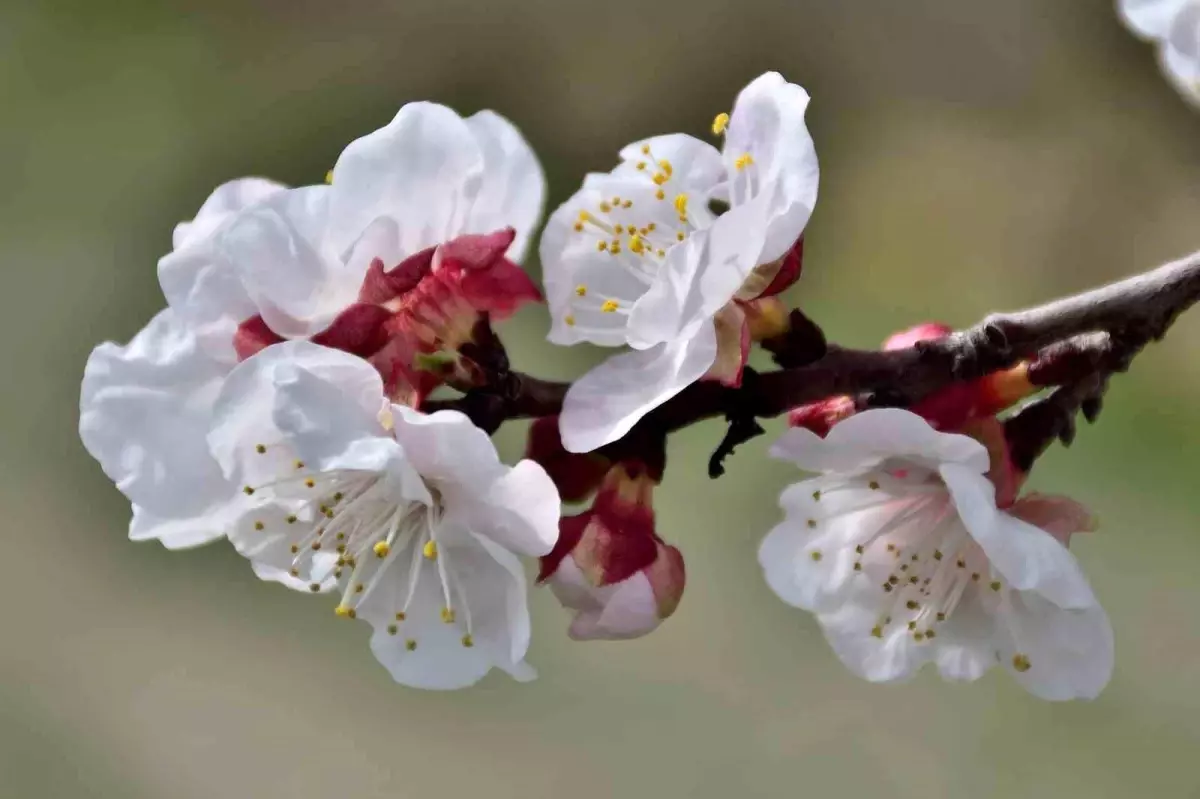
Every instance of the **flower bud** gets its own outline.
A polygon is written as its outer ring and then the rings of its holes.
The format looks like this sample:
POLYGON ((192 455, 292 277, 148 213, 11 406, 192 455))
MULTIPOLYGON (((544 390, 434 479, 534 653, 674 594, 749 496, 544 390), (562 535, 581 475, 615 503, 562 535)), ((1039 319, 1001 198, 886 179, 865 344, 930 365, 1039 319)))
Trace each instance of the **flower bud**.
POLYGON ((655 482, 640 462, 621 462, 610 469, 589 512, 561 519, 559 540, 551 553, 542 558, 538 581, 547 583, 564 607, 577 611, 568 632, 573 639, 626 639, 648 634, 676 610, 685 586, 685 569, 681 553, 655 535, 651 496, 655 482))
POLYGON ((789 426, 805 428, 822 437, 828 434, 829 430, 838 422, 853 415, 856 411, 855 401, 850 396, 842 395, 797 407, 790 411, 788 417, 789 426))

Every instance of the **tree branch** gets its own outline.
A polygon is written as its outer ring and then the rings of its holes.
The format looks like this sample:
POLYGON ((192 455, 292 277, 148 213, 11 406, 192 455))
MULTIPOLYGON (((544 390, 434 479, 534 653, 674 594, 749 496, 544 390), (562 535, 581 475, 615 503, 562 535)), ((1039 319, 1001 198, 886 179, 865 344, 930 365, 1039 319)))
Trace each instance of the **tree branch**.
MULTIPOLYGON (((778 416, 795 407, 839 395, 884 394, 892 405, 909 405, 952 383, 972 379, 1031 360, 1030 375, 1037 385, 1071 386, 1068 393, 1055 392, 1057 415, 1082 408, 1093 417, 1110 374, 1126 370, 1131 360, 1149 341, 1161 339, 1179 314, 1200 300, 1200 256, 1200 252, 1131 278, 1030 309, 990 315, 976 325, 946 337, 893 351, 859 350, 826 345, 819 329, 796 311, 793 317, 793 332, 765 345, 784 368, 756 375, 739 389, 710 382, 695 383, 645 417, 637 426, 669 433, 708 418, 724 416, 739 429, 722 450, 747 439, 753 419, 778 416)), ((460 399, 429 403, 429 410, 452 408, 464 411, 485 429, 493 430, 506 420, 559 414, 569 384, 542 380, 506 369, 489 377, 486 385, 470 390, 460 399)), ((1060 425, 1052 437, 1067 438, 1074 432, 1060 425)))

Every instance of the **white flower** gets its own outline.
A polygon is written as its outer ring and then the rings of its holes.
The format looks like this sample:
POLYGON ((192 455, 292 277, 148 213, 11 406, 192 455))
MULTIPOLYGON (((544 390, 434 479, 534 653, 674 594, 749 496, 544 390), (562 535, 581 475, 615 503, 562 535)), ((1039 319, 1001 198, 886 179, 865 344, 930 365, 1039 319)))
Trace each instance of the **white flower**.
POLYGON ((103 343, 89 357, 82 382, 80 432, 83 443, 134 506, 130 534, 133 540, 158 539, 169 548, 195 547, 220 537, 228 520, 210 514, 225 492, 224 480, 205 443, 213 401, 222 381, 235 362, 233 334, 242 314, 253 308, 244 293, 236 294, 237 280, 213 256, 212 239, 239 209, 285 188, 265 180, 249 178, 224 184, 214 191, 191 222, 181 223, 174 232, 174 251, 159 261, 159 278, 170 306, 158 314, 127 346, 103 343), (229 295, 227 304, 209 302, 216 293, 229 295))
POLYGON ((511 227, 516 234, 506 254, 513 260, 522 259, 544 203, 544 179, 532 150, 512 124, 491 110, 464 119, 444 106, 423 102, 404 105, 390 124, 351 143, 338 158, 329 185, 303 187, 275 196, 245 212, 221 235, 218 245, 222 257, 235 270, 266 325, 282 338, 308 338, 326 330, 342 312, 359 300, 370 268, 378 260, 380 269, 395 267, 410 256, 468 234, 484 234, 511 227))
POLYGON ((577 381, 567 396, 561 420, 564 445, 571 451, 589 451, 621 437, 645 414, 703 376, 738 384, 749 339, 739 302, 777 291, 798 272, 798 263, 783 276, 784 260, 802 235, 816 200, 818 171, 814 146, 804 122, 808 93, 772 72, 755 79, 739 94, 731 115, 721 114, 713 130, 726 136, 723 151, 684 134, 659 136, 623 148, 621 164, 608 174, 589 174, 580 191, 550 217, 540 248, 553 324, 549 340, 563 345, 584 341, 606 346, 630 345, 635 351, 615 356, 577 381), (710 208, 711 200, 729 204, 729 210, 718 216, 710 208))
MULTIPOLYGON (((969 437, 937 432, 916 414, 896 409, 868 410, 837 424, 824 439, 804 429, 792 429, 776 445, 772 454, 822 476, 791 486, 780 497, 786 519, 765 538, 759 556, 769 585, 785 602, 814 612, 837 656, 855 673, 873 682, 907 679, 926 663, 935 663, 943 678, 974 680, 999 662, 1032 694, 1054 700, 1095 697, 1108 682, 1114 664, 1111 626, 1074 558, 1053 534, 996 507, 994 487, 985 476, 990 461, 983 446, 969 437)), ((1049 522, 1046 497, 1028 515, 1049 522)), ((1065 510, 1081 522, 1076 506, 1065 510)))
POLYGON ((1119 11, 1127 26, 1138 36, 1156 43, 1162 69, 1169 79, 1185 97, 1195 103, 1200 103, 1200 0, 1118 0, 1119 11))
POLYGON ((239 366, 228 378, 216 405, 209 443, 233 488, 228 503, 242 511, 228 537, 261 575, 316 592, 339 586, 338 615, 366 620, 374 628, 371 649, 399 683, 422 688, 447 689, 471 685, 496 666, 523 680, 534 676, 523 659, 530 640, 525 578, 518 556, 541 556, 550 551, 558 537, 559 495, 543 469, 529 460, 510 468, 501 463, 488 436, 460 413, 445 411, 429 415, 387 402, 378 372, 359 358, 307 342, 289 342, 269 348, 239 366))

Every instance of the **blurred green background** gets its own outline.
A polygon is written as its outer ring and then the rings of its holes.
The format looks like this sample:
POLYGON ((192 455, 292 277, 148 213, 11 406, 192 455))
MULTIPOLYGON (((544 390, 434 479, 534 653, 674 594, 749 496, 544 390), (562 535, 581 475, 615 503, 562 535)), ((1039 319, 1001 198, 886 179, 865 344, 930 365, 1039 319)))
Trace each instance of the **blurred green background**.
MULTIPOLYGON (((78 379, 90 347, 104 339, 126 340, 162 306, 153 270, 176 221, 190 217, 214 185, 245 173, 316 183, 349 140, 387 122, 404 101, 436 98, 466 112, 492 106, 519 124, 542 157, 556 205, 589 170, 608 170, 620 145, 650 133, 683 130, 700 135, 745 82, 775 68, 813 93, 809 118, 823 166, 820 202, 808 232, 805 277, 790 294, 840 342, 871 347, 893 329, 931 317, 957 324, 1147 268, 1200 247, 1200 120, 1160 78, 1150 49, 1125 33, 1106 0, 808 0, 713 0, 583 3, 551 0, 251 0, 71 2, 5 0, 0 7, 0 246, 4 379, 0 493, 11 573, 0 582, 0 797, 192 798, 641 796, 1200 797, 1200 541, 1195 454, 1200 448, 1200 313, 1195 312, 1116 381, 1100 424, 1045 459, 1033 478, 1037 489, 1068 492, 1098 509, 1103 529, 1075 546, 1112 618, 1119 646, 1116 677, 1098 702, 1051 706, 1028 697, 1001 673, 964 687, 926 674, 908 686, 869 686, 842 670, 811 620, 771 596, 758 574, 756 543, 776 518, 775 496, 797 474, 764 458, 769 438, 742 448, 716 483, 704 478, 704 461, 722 430, 704 424, 671 442, 672 466, 659 495, 660 532, 686 552, 690 582, 678 614, 644 641, 576 644, 565 639, 567 618, 546 590, 533 593, 535 684, 491 677, 475 689, 446 696, 396 687, 367 651, 367 627, 337 621, 328 604, 259 582, 227 545, 179 554, 125 540, 128 507, 77 442, 78 379)), ((577 376, 595 354, 545 344, 546 311, 536 307, 505 327, 518 366, 552 377, 577 376)), ((519 455, 524 428, 513 424, 498 436, 507 455, 519 455)))

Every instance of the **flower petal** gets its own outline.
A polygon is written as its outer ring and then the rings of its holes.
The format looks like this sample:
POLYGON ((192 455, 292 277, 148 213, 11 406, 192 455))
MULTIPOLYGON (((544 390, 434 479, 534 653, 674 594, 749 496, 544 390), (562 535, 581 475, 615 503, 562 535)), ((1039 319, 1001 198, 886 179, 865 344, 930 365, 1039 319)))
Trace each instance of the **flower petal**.
POLYGON ((1039 698, 1056 701, 1095 698, 1111 679, 1114 665, 1114 647, 1113 632, 1107 615, 1099 605, 1080 610, 1063 609, 1035 594, 1013 595, 1013 604, 1003 612, 1008 622, 1000 626, 1009 632, 998 650, 1001 661, 1023 687, 1039 698))
POLYGON ((201 521, 214 514, 226 490, 225 482, 204 441, 213 403, 226 369, 209 357, 171 309, 160 312, 128 345, 102 344, 91 355, 85 368, 81 395, 80 434, 85 446, 123 493, 139 508, 130 534, 143 538, 168 534, 167 546, 190 546, 220 537, 225 523, 219 518, 201 521))
POLYGON ((970 534, 983 550, 993 566, 1017 591, 1034 591, 1062 608, 1087 608, 1096 605, 1097 601, 1075 557, 1049 533, 997 509, 995 503, 995 487, 987 478, 961 465, 950 463, 941 466, 940 474, 953 496, 958 512, 970 534))
MULTIPOLYGON (((743 186, 751 192, 750 206, 765 221, 766 229, 755 264, 767 263, 782 257, 799 239, 815 206, 819 179, 819 170, 815 148, 804 119, 810 97, 804 89, 788 82, 779 73, 769 72, 754 80, 739 93, 730 118, 723 155, 728 172, 733 177, 730 189, 735 206, 743 186), (737 168, 737 160, 746 154, 752 155, 753 163, 743 169, 737 168)), ((727 214, 716 224, 733 223, 727 214)))
POLYGON ((235 270, 226 262, 216 257, 214 238, 219 229, 241 210, 286 189, 283 185, 259 178, 243 178, 219 186, 203 204, 193 220, 176 225, 173 237, 174 250, 158 261, 158 279, 168 303, 179 317, 187 322, 202 344, 217 360, 232 364, 237 360, 231 344, 237 324, 258 312, 235 270))
POLYGON ((668 180, 662 184, 665 189, 670 189, 673 196, 679 192, 695 193, 704 198, 723 180, 724 172, 720 153, 710 143, 682 133, 654 136, 633 143, 621 149, 620 154, 623 163, 615 169, 613 174, 624 176, 641 176, 661 170, 665 174, 664 161, 670 165, 668 180), (636 165, 640 163, 645 164, 640 170, 636 165))
POLYGON ((1096 531, 1098 524, 1095 515, 1082 504, 1066 496, 1041 494, 1034 492, 1021 497, 1007 510, 1010 514, 1049 533, 1064 546, 1068 546, 1070 538, 1075 533, 1096 531))
MULTIPOLYGON (((886 615, 887 608, 872 600, 868 591, 861 591, 861 601, 848 601, 835 611, 818 615, 817 619, 834 652, 847 668, 857 675, 871 682, 903 681, 912 678, 922 666, 933 658, 936 650, 925 643, 916 641, 904 625, 892 624, 880 630, 880 636, 876 637, 873 633, 886 615)), ((887 596, 879 592, 874 592, 879 596, 887 596)))
POLYGON ((987 451, 980 443, 966 436, 937 432, 921 416, 893 407, 867 410, 838 422, 823 439, 807 429, 794 428, 785 432, 772 448, 771 453, 773 457, 791 461, 802 469, 821 472, 847 471, 852 472, 874 467, 888 458, 898 458, 912 461, 935 468, 942 463, 960 463, 969 471, 981 474, 987 471, 989 464, 987 451))
POLYGON ((550 552, 558 538, 561 504, 557 490, 544 469, 533 461, 524 460, 511 468, 504 467, 503 474, 489 483, 443 486, 447 519, 497 543, 507 550, 523 556, 538 557, 550 552))
POLYGON ((507 251, 507 258, 520 264, 524 259, 543 209, 545 198, 545 178, 532 148, 513 124, 493 111, 486 110, 467 117, 466 122, 480 148, 483 158, 483 173, 481 186, 471 208, 465 232, 482 233, 506 227, 515 228, 517 235, 507 251))
POLYGON ((560 428, 565 449, 572 452, 589 452, 622 437, 645 415, 703 376, 712 365, 717 353, 715 329, 711 324, 700 330, 694 338, 661 345, 652 349, 625 353, 610 358, 573 383, 564 400, 560 428))
POLYGON ((440 615, 445 601, 434 565, 422 563, 413 599, 400 622, 395 613, 405 605, 411 587, 407 558, 398 558, 358 607, 358 615, 374 627, 370 649, 398 683, 437 691, 466 687, 480 680, 492 667, 500 667, 522 680, 532 676, 523 659, 528 647, 530 629, 524 573, 517 558, 491 542, 471 536, 454 545, 440 545, 439 554, 455 572, 461 592, 453 599, 468 606, 471 618, 471 646, 463 645, 466 612, 459 610, 457 623, 447 624, 440 615))
POLYGON ((393 218, 400 226, 400 249, 411 254, 440 243, 465 230, 471 206, 478 195, 485 168, 484 154, 470 126, 451 109, 437 104, 422 102, 405 104, 388 125, 351 143, 342 153, 333 170, 329 235, 332 251, 340 254, 350 247, 370 224, 380 217, 393 218))
POLYGON ((327 212, 329 200, 329 186, 311 186, 275 194, 239 215, 222 233, 218 240, 219 253, 235 270, 268 326, 283 337, 306 337, 320 332, 348 305, 355 301, 368 263, 359 263, 357 271, 346 266, 326 242, 327 212))
POLYGON ((662 621, 658 613, 658 606, 650 581, 643 572, 637 572, 625 581, 608 587, 603 605, 597 610, 582 610, 574 617, 567 633, 574 640, 604 639, 617 640, 639 637, 656 629, 662 621))
POLYGON ((1125 24, 1139 36, 1149 39, 1161 39, 1167 36, 1172 22, 1186 3, 1186 0, 1118 0, 1118 10, 1125 24))

